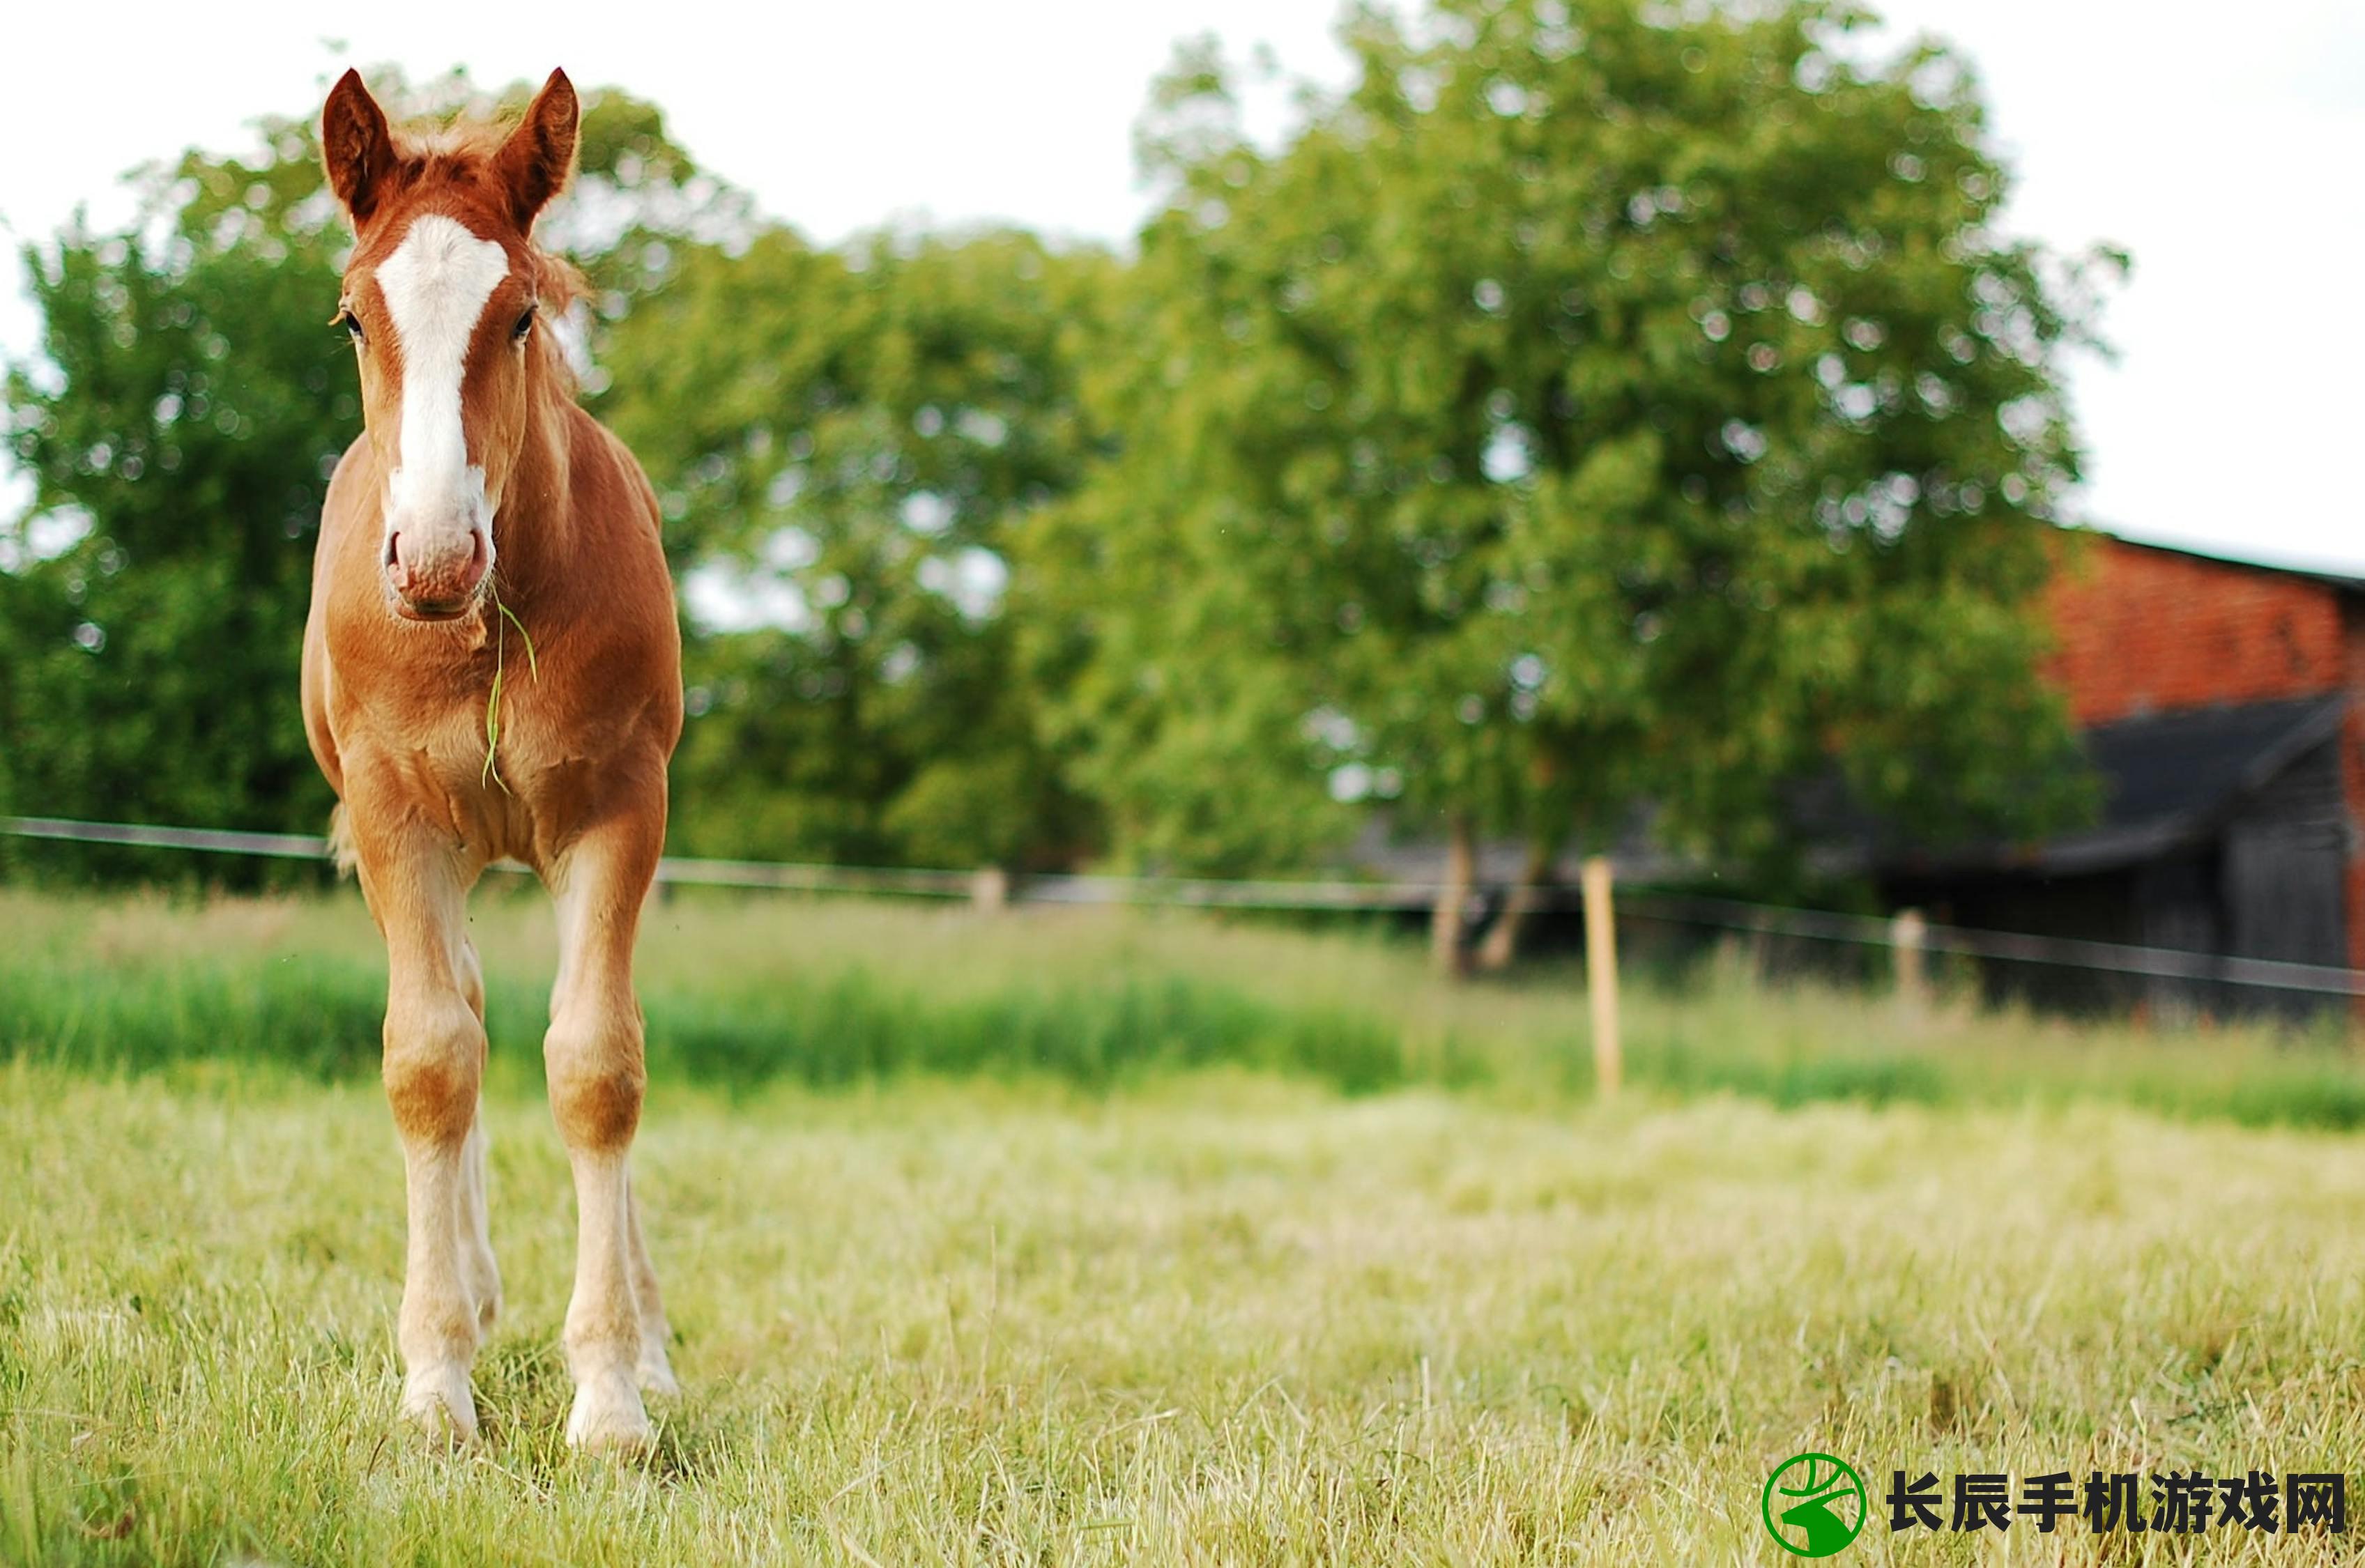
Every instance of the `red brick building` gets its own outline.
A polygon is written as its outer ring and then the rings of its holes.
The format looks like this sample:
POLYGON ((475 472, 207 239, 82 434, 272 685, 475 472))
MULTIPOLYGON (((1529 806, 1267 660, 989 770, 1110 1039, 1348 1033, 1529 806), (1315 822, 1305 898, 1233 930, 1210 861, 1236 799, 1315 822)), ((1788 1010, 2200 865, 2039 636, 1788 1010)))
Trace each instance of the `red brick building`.
POLYGON ((2059 645, 2048 674, 2068 689, 2078 723, 2089 727, 2157 712, 2349 691, 2365 675, 2365 643, 2359 643, 2359 580, 2233 561, 2091 534, 2065 566, 2049 596, 2049 612, 2059 645))
MULTIPOLYGON (((2097 824, 2042 845, 1935 864, 1894 866, 1883 878, 1894 896, 1960 924, 2080 936, 2226 955, 2365 968, 2365 864, 2359 828, 2365 823, 2365 580, 2246 563, 2093 535, 2068 551, 2047 603, 2058 643, 2046 673, 2064 688, 2104 788, 2103 815, 2097 824)), ((2326 1000, 2156 980, 2135 982, 2142 1000, 2171 1008, 2310 1010, 2326 1000)))

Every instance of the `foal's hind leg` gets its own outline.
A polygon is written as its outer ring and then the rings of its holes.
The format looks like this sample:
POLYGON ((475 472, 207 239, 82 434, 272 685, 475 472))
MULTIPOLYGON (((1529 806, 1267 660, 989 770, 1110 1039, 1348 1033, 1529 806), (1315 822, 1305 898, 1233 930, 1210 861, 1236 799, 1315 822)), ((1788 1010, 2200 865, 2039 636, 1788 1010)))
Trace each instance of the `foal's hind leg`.
POLYGON ((468 1147, 476 1119, 487 1037, 466 991, 471 966, 465 946, 465 891, 470 871, 446 840, 405 828, 400 801, 390 799, 375 813, 364 798, 353 814, 360 874, 370 906, 386 937, 390 969, 382 1074, 404 1153, 408 1194, 407 1257, 398 1337, 406 1370, 403 1412, 432 1432, 467 1441, 478 1431, 468 1373, 479 1338, 481 1305, 466 1276, 464 1238, 472 1233, 468 1147))
POLYGON ((644 1237, 637 1192, 627 1177, 627 1226, 633 1291, 640 1321, 640 1348, 636 1369, 637 1383, 647 1394, 665 1398, 679 1394, 680 1388, 669 1363, 670 1326, 662 1304, 662 1295, 644 1237))
MULTIPOLYGON (((502 1303, 501 1282, 489 1235, 488 1163, 488 1137, 483 1124, 480 1089, 477 1105, 463 1149, 463 1206, 461 1217, 461 1275, 475 1308, 480 1330, 489 1332, 499 1316, 502 1303)), ((486 1011, 481 965, 472 943, 463 942, 464 992, 481 1029, 486 1011)))
POLYGON ((649 1323, 663 1323, 643 1249, 634 1243, 627 1158, 639 1118, 645 1080, 642 1016, 631 986, 632 953, 641 906, 654 873, 662 832, 661 792, 658 816, 613 816, 580 837, 550 879, 558 904, 562 958, 544 1055, 551 1105, 573 1169, 578 1208, 577 1267, 564 1333, 569 1367, 578 1387, 566 1430, 569 1443, 596 1450, 646 1447, 654 1437, 637 1385, 649 1323), (636 1281, 645 1275, 650 1313, 644 1320, 636 1281))

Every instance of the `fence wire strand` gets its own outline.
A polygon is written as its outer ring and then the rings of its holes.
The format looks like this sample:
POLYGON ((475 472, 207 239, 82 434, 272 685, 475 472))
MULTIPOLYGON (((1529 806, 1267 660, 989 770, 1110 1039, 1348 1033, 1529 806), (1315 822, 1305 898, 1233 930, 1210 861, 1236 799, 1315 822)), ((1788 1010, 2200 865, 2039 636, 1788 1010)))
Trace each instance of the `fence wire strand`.
MULTIPOLYGON (((1926 951, 2104 972, 2331 995, 2365 996, 2365 970, 2198 951, 1928 924, 1918 942, 1926 951)), ((1205 879, 1064 874, 1012 879, 1006 893, 1012 902, 1070 905, 1129 905, 1295 911, 1407 911, 1427 909, 1448 890, 1442 882, 1205 879)), ((859 867, 668 857, 658 863, 661 884, 970 900, 978 890, 978 873, 963 870, 859 867)), ((1619 895, 1620 908, 1633 914, 1727 930, 1893 948, 1899 945, 1897 925, 1887 918, 1682 894, 1628 891, 1619 895)), ((0 816, 0 834, 44 840, 297 859, 326 859, 327 839, 314 835, 90 822, 59 818, 0 816)), ((1553 883, 1521 890, 1485 884, 1488 892, 1525 892, 1530 910, 1571 906, 1575 890, 1553 883)), ((523 866, 501 860, 492 868, 524 873, 523 866)))

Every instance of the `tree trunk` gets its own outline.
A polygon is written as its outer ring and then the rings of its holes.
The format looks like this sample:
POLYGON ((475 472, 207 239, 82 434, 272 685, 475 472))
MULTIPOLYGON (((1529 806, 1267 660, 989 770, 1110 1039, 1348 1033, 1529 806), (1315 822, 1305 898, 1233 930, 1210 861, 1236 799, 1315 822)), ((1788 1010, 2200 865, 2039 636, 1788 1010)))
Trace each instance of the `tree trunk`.
POLYGON ((1464 941, 1467 908, 1474 877, 1474 844, 1472 824, 1466 816, 1456 814, 1448 819, 1448 843, 1444 877, 1432 911, 1431 950, 1433 967, 1440 975, 1459 979, 1467 973, 1467 957, 1464 941))
POLYGON ((1528 916, 1541 905, 1558 855, 1559 840, 1538 837, 1530 840, 1519 883, 1509 890, 1494 924, 1488 929, 1476 952, 1476 967, 1485 972, 1498 973, 1508 969, 1516 957, 1520 935, 1528 916))

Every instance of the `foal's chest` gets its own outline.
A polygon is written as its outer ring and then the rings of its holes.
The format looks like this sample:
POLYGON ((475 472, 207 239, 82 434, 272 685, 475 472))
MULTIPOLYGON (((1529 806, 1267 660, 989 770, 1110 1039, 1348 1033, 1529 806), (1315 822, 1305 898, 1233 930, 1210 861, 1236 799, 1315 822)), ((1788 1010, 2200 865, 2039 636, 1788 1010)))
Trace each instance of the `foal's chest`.
POLYGON ((348 756, 371 757, 393 771, 414 809, 487 857, 511 857, 535 865, 598 808, 603 779, 614 778, 635 746, 634 714, 646 705, 624 684, 587 679, 583 667, 542 647, 529 659, 513 628, 505 641, 472 650, 456 641, 443 659, 415 662, 391 672, 338 667, 335 728, 348 756))

